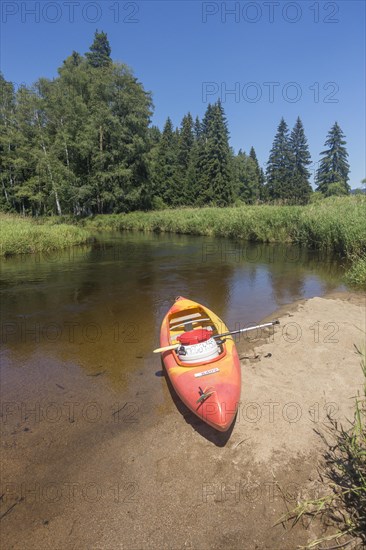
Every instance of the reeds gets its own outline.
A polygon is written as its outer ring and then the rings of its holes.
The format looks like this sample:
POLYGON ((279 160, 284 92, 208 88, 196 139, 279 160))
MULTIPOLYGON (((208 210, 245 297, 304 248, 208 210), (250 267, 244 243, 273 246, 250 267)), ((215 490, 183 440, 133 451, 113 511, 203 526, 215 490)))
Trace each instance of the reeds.
POLYGON ((204 208, 200 209, 186 208, 182 209, 95 216, 95 218, 84 220, 85 226, 93 230, 135 230, 149 232, 170 232, 186 234, 218 236, 264 243, 294 243, 310 248, 314 248, 336 253, 346 260, 350 269, 347 276, 347 283, 358 286, 366 286, 366 196, 352 196, 350 197, 332 197, 304 206, 283 206, 265 205, 243 206, 231 208, 204 208))
POLYGON ((45 252, 84 243, 90 238, 90 233, 84 228, 66 224, 55 224, 38 222, 30 218, 25 218, 16 215, 0 214, 0 256, 7 256, 24 253, 45 252))
POLYGON ((366 197, 361 195, 346 197, 332 197, 303 206, 255 205, 226 208, 185 208, 124 214, 99 215, 92 218, 76 220, 71 217, 58 217, 46 218, 36 221, 18 216, 2 214, 0 218, 1 229, 0 240, 0 255, 42 251, 61 248, 86 242, 92 233, 99 231, 134 230, 146 232, 164 232, 223 237, 261 243, 293 243, 338 254, 346 260, 349 269, 346 274, 347 283, 361 287, 366 287, 366 197))

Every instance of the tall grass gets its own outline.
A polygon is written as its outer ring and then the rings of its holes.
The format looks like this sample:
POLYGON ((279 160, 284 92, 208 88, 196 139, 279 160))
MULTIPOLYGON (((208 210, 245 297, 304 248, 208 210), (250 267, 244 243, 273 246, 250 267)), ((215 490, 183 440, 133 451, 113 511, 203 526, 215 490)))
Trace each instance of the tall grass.
POLYGON ((226 237, 256 242, 265 242, 296 243, 307 247, 321 249, 337 253, 346 258, 352 267, 348 282, 361 286, 366 284, 366 196, 354 196, 352 197, 332 197, 304 206, 276 206, 270 205, 242 206, 235 208, 205 208, 201 209, 187 208, 172 210, 154 211, 146 213, 138 212, 127 214, 104 215, 83 221, 87 228, 94 230, 136 230, 148 232, 169 232, 198 235, 208 235, 226 237))
POLYGON ((332 197, 304 206, 282 206, 266 205, 244 206, 229 208, 190 208, 123 214, 101 215, 76 221, 71 216, 46 218, 37 222, 17 216, 1 215, 0 254, 5 255, 20 253, 41 251, 64 247, 85 242, 93 232, 111 230, 135 230, 147 232, 163 232, 224 237, 262 243, 292 243, 336 253, 345 258, 350 269, 346 275, 348 283, 361 287, 366 286, 366 196, 354 196, 350 197, 332 197))
POLYGON ((281 518, 278 523, 282 523, 291 520, 295 524, 302 518, 306 517, 311 518, 320 517, 326 525, 336 526, 336 532, 330 535, 321 537, 313 541, 304 548, 309 549, 318 548, 327 541, 342 542, 331 548, 342 548, 353 542, 358 547, 366 548, 366 367, 365 350, 361 350, 355 346, 356 352, 361 357, 361 366, 364 377, 363 393, 355 398, 355 405, 354 418, 346 428, 332 419, 326 433, 331 437, 330 442, 323 433, 318 432, 327 446, 322 475, 332 491, 320 498, 312 500, 306 500, 299 503, 296 508, 281 518))
POLYGON ((85 243, 90 237, 90 233, 85 228, 64 224, 43 224, 28 218, 6 214, 0 214, 0 256, 7 256, 23 253, 46 252, 52 250, 65 248, 74 245, 85 243))
POLYGON ((235 208, 185 208, 173 210, 153 211, 145 213, 137 212, 126 214, 102 215, 89 219, 84 222, 87 227, 99 230, 119 229, 162 232, 169 232, 230 237, 260 242, 293 242, 319 248, 325 248, 346 254, 356 253, 366 251, 366 197, 334 197, 305 206, 274 206, 270 205, 242 206, 235 208))
POLYGON ((349 270, 347 271, 345 279, 350 285, 360 287, 366 287, 366 255, 360 255, 362 256, 355 255, 351 266, 349 270))

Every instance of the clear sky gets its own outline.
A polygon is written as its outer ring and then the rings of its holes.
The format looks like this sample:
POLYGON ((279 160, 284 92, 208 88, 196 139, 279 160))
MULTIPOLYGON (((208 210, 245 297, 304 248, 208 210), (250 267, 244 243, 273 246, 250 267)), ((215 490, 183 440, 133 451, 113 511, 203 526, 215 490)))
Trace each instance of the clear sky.
POLYGON ((155 109, 152 122, 162 128, 167 117, 178 127, 187 111, 202 117, 210 101, 222 100, 229 126, 231 144, 236 153, 240 147, 247 152, 254 145, 261 166, 265 167, 278 123, 283 115, 291 130, 298 114, 303 121, 315 170, 329 129, 336 120, 345 134, 351 167, 350 182, 352 188, 358 187, 366 175, 365 156, 365 4, 363 0, 330 2, 302 0, 295 2, 277 0, 236 2, 164 1, 85 1, 81 0, 33 1, 1 0, 1 69, 6 79, 17 84, 32 84, 41 76, 51 78, 57 76, 57 69, 73 50, 84 53, 89 49, 96 29, 106 31, 110 42, 113 60, 128 64, 147 90, 152 92, 155 109))

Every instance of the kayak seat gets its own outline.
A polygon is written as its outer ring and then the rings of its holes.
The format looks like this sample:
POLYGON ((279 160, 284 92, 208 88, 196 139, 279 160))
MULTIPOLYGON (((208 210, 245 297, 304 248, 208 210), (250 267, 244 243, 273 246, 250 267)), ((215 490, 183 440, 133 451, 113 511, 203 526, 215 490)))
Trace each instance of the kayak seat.
POLYGON ((195 329, 204 328, 204 324, 211 321, 211 319, 205 316, 205 312, 194 312, 196 313, 187 314, 180 317, 176 317, 170 320, 170 324, 169 328, 170 332, 170 343, 173 344, 177 342, 177 337, 187 332, 191 331, 195 329))
POLYGON ((170 320, 170 324, 173 325, 194 319, 200 318, 201 316, 201 314, 197 312, 198 313, 195 313, 187 315, 181 317, 177 317, 173 319, 170 320))
MULTIPOLYGON (((183 320, 183 321, 176 324, 172 324, 178 320, 180 319, 175 319, 171 321, 170 330, 173 330, 181 326, 193 325, 193 323, 198 323, 206 321, 210 321, 210 319, 206 317, 206 318, 199 317, 199 318, 183 320)), ((187 328, 184 330, 192 330, 192 328, 188 329, 187 328)))

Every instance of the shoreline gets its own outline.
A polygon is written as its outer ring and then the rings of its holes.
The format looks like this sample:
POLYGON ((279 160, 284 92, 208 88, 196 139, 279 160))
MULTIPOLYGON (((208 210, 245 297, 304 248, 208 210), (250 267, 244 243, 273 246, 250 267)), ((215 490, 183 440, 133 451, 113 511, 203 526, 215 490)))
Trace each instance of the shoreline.
MULTIPOLYGON (((317 521, 307 528, 300 523, 285 532, 282 526, 272 527, 287 510, 279 486, 288 498, 289 509, 295 507, 297 498, 318 495, 324 488, 319 481, 317 469, 325 448, 315 430, 322 429, 328 412, 341 422, 352 416, 353 397, 363 381, 359 361, 353 351, 353 343, 359 344, 365 327, 366 296, 360 293, 336 292, 322 298, 313 298, 289 304, 270 316, 282 320, 272 339, 250 342, 257 357, 242 360, 243 380, 241 401, 235 425, 227 438, 204 425, 171 394, 157 357, 130 377, 127 389, 121 394, 114 393, 103 376, 91 377, 66 365, 57 365, 52 369, 38 360, 23 373, 12 373, 9 386, 2 389, 8 402, 21 400, 31 411, 37 401, 45 408, 48 403, 100 403, 103 414, 97 422, 87 421, 76 407, 74 422, 64 416, 57 422, 34 422, 34 413, 22 419, 18 413, 9 411, 7 420, 2 422, 3 482, 1 508, 4 545, 9 548, 47 549, 51 544, 68 549, 94 547, 150 549, 180 547, 218 550, 223 547, 269 550, 276 548, 291 550, 316 538, 322 531, 317 521), (281 331, 288 321, 302 329, 301 338, 295 339, 290 330, 288 342, 281 331), (111 406, 116 400, 121 402, 117 420, 111 406), (38 385, 36 372, 48 373, 38 385), (334 326, 324 328, 327 323, 335 323, 339 328, 334 338, 334 326), (135 403, 135 411, 127 411, 125 403, 135 403), (153 390, 161 385, 162 394, 153 390), (311 329, 318 322, 320 330, 311 329)), ((237 344, 239 355, 248 353, 243 340, 237 344)))
POLYGON ((0 247, 1 254, 6 257, 12 254, 56 250, 80 243, 84 243, 93 238, 98 231, 111 231, 116 230, 198 235, 234 239, 244 242, 292 244, 327 251, 338 255, 350 264, 346 273, 346 281, 354 287, 366 287, 366 225, 364 221, 365 197, 355 196, 353 197, 330 197, 314 203, 303 206, 282 206, 266 204, 223 208, 208 207, 204 208, 186 208, 144 212, 136 211, 125 214, 104 214, 75 221, 70 217, 37 220, 1 213, 0 220, 4 225, 0 247))
MULTIPOLYGON (((359 306, 365 307, 365 319, 366 317, 366 292, 361 289, 351 289, 347 290, 339 290, 327 292, 321 296, 321 299, 328 300, 337 300, 346 301, 359 306)), ((313 298, 303 298, 284 305, 274 310, 271 314, 267 315, 259 320, 258 324, 266 323, 278 319, 283 318, 285 321, 287 317, 289 321, 295 311, 300 307, 313 298)), ((268 340, 269 330, 265 330, 254 342, 252 338, 248 337, 247 342, 243 338, 241 343, 243 350, 242 356, 246 352, 253 352, 254 348, 266 344, 268 340)), ((281 329, 281 324, 279 328, 281 329)))

